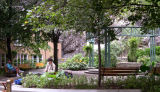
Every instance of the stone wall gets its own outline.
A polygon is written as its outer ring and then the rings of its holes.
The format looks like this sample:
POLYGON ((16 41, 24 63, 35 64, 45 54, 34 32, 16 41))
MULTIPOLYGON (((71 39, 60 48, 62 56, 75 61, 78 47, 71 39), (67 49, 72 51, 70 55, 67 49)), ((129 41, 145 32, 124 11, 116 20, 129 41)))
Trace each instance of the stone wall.
POLYGON ((63 33, 61 37, 59 38, 62 40, 60 40, 62 44, 62 54, 64 58, 67 58, 72 57, 76 54, 80 53, 84 53, 83 50, 83 46, 85 45, 86 41, 86 37, 85 33, 76 33, 72 31, 73 32, 67 32, 63 33))

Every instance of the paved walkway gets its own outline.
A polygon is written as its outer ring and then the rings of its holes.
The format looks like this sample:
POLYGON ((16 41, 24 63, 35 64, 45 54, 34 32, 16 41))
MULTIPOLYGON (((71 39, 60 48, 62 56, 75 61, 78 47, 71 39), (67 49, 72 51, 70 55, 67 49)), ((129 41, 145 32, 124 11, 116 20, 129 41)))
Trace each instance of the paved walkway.
MULTIPOLYGON (((33 88, 24 88, 13 86, 12 88, 12 92, 141 92, 141 90, 136 89, 132 90, 122 89, 124 90, 116 89, 108 89, 104 90, 90 89, 47 89, 33 88)), ((0 86, 0 90, 2 89, 0 86)), ((3 91, 0 91, 1 92, 3 91)))
POLYGON ((88 89, 84 90, 70 89, 22 89, 26 91, 21 91, 23 90, 17 91, 19 90, 15 91, 13 89, 13 92, 141 92, 141 90, 98 90, 94 89, 96 90, 89 90, 91 89, 86 90, 88 89))

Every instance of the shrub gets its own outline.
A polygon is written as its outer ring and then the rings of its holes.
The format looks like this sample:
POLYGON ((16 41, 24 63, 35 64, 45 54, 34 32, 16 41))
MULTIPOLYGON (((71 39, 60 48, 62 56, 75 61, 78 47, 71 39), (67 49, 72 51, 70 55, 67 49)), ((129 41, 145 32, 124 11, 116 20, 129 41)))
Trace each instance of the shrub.
POLYGON ((160 55, 160 46, 156 46, 155 51, 156 49, 156 55, 160 55))
MULTIPOLYGON (((111 53, 110 57, 111 61, 111 66, 114 67, 116 66, 117 61, 117 57, 114 53, 114 52, 111 51, 110 55, 111 53)), ((105 50, 101 50, 101 55, 102 59, 101 57, 102 63, 102 67, 106 66, 105 65, 105 50)), ((98 53, 95 54, 94 62, 94 66, 97 67, 98 67, 99 63, 99 60, 98 53)))
POLYGON ((139 41, 137 38, 132 38, 128 40, 129 46, 128 60, 130 62, 136 62, 137 60, 136 52, 137 52, 139 41))
POLYGON ((78 55, 74 55, 72 59, 68 59, 65 63, 60 64, 60 66, 59 67, 63 69, 76 70, 83 70, 87 69, 87 66, 88 58, 82 56, 82 54, 76 54, 78 55))
POLYGON ((37 87, 38 82, 39 84, 39 79, 40 77, 36 75, 32 74, 27 74, 25 78, 24 76, 22 80, 22 85, 25 87, 29 87, 27 88, 33 87, 37 87))
MULTIPOLYGON (((143 72, 149 71, 150 67, 150 66, 155 67, 158 61, 156 58, 156 60, 151 62, 150 59, 150 57, 148 56, 141 56, 143 57, 139 57, 137 61, 140 62, 141 62, 142 66, 141 64, 140 70, 143 72)), ((156 55, 156 57, 157 57, 157 56, 156 55)))
POLYGON ((85 51, 86 55, 86 56, 90 56, 89 55, 91 51, 92 53, 93 47, 90 43, 90 45, 86 45, 83 47, 83 51, 85 51))
MULTIPOLYGON (((76 76, 76 75, 72 78, 68 78, 64 76, 62 72, 58 72, 56 75, 56 77, 53 78, 47 77, 51 74, 47 73, 43 74, 45 75, 39 76, 31 74, 29 74, 25 77, 24 77, 22 81, 22 85, 25 87, 30 87, 47 88, 66 88, 71 89, 69 88, 88 89, 97 89, 97 83, 98 79, 96 78, 83 76, 76 76), (62 75, 57 77, 57 75, 60 73, 60 74, 62 73, 62 75)), ((116 79, 112 77, 108 78, 104 78, 102 81, 102 85, 101 88, 104 89, 141 89, 142 91, 143 92, 159 92, 160 90, 159 86, 160 84, 160 76, 138 76, 140 77, 132 76, 126 76, 124 77, 116 77, 116 79)))
POLYGON ((141 63, 143 64, 141 65, 145 65, 149 66, 150 64, 150 57, 148 56, 141 56, 143 57, 139 57, 137 61, 141 63))
POLYGON ((145 55, 146 57, 145 51, 142 49, 138 49, 136 52, 136 54, 137 58, 141 57, 145 55))
MULTIPOLYGON (((136 56, 139 57, 146 56, 150 56, 150 48, 146 48, 143 50, 141 49, 137 50, 136 56)), ((156 46, 155 49, 156 53, 155 51, 156 55, 158 55, 159 57, 160 53, 160 46, 156 46)))

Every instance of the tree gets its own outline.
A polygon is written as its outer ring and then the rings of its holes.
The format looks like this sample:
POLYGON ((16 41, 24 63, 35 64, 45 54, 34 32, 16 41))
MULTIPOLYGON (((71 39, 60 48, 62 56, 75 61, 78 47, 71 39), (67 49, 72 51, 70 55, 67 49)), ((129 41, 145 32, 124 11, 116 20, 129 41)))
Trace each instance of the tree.
MULTIPOLYGON (((131 15, 127 18, 134 23, 135 22, 140 21, 140 25, 145 28, 148 29, 155 29, 160 27, 159 23, 160 25, 159 19, 160 21, 160 1, 158 0, 141 0, 143 1, 138 1, 136 2, 135 0, 134 4, 131 4, 135 6, 131 8, 129 8, 129 9, 131 13, 131 15)), ((146 31, 148 31, 147 29, 146 31)))
POLYGON ((120 18, 124 19, 128 19, 133 25, 138 24, 138 25, 143 27, 144 30, 145 28, 144 32, 148 32, 149 29, 155 29, 160 27, 160 21, 159 23, 160 17, 160 1, 158 0, 126 0, 122 1, 126 3, 121 4, 117 5, 119 6, 113 6, 116 8, 120 7, 120 9, 118 9, 119 17, 120 18))
POLYGON ((31 25, 32 27, 32 31, 38 32, 42 35, 40 37, 45 39, 42 40, 46 41, 50 41, 53 42, 54 48, 54 53, 53 51, 54 58, 54 62, 56 66, 55 69, 56 73, 58 70, 58 54, 57 56, 58 50, 58 46, 59 38, 61 34, 64 29, 65 19, 63 14, 63 10, 65 2, 64 1, 66 0, 60 0, 56 1, 56 0, 55 1, 51 0, 45 0, 47 1, 43 1, 40 5, 34 7, 30 10, 28 12, 26 17, 26 21, 25 25, 31 25))
POLYGON ((3 46, 6 47, 5 50, 6 52, 7 50, 7 59, 13 60, 12 59, 12 52, 11 43, 12 43, 18 40, 22 43, 25 43, 27 41, 31 41, 28 39, 30 39, 32 33, 30 32, 26 33, 26 29, 25 31, 22 26, 21 26, 23 22, 23 17, 24 17, 26 13, 25 9, 31 6, 37 2, 34 0, 30 3, 27 4, 23 2, 21 2, 18 0, 14 0, 14 3, 13 0, 1 0, 0 3, 0 27, 1 31, 0 29, 1 39, 2 37, 1 42, 7 46, 3 46), (28 40, 26 40, 27 38, 28 40))
MULTIPOLYGON (((68 14, 66 15, 68 20, 67 22, 69 27, 77 31, 83 31, 90 32, 94 34, 98 40, 98 44, 99 62, 99 70, 100 72, 101 66, 101 55, 100 40, 103 39, 103 35, 102 32, 104 28, 109 26, 111 25, 113 20, 111 18, 113 14, 117 15, 116 14, 115 12, 118 10, 115 10, 111 9, 112 5, 113 5, 116 3, 111 0, 77 0, 69 0, 67 10, 68 14)), ((115 39, 115 35, 113 31, 109 30, 108 32, 110 37, 113 39, 115 39)), ((99 81, 98 85, 100 86, 101 82, 101 73, 99 72, 99 81)))

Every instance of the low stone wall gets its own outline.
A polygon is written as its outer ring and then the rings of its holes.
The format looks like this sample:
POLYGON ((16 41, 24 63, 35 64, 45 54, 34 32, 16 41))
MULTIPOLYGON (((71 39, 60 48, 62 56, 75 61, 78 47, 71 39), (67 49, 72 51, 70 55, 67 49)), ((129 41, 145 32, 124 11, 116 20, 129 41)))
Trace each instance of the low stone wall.
POLYGON ((142 65, 140 63, 136 62, 118 62, 116 65, 117 68, 138 68, 142 65))

